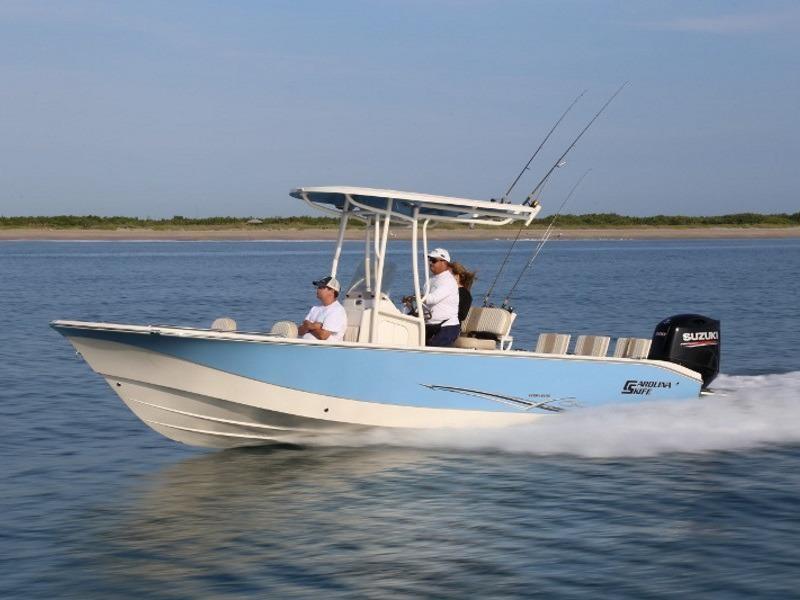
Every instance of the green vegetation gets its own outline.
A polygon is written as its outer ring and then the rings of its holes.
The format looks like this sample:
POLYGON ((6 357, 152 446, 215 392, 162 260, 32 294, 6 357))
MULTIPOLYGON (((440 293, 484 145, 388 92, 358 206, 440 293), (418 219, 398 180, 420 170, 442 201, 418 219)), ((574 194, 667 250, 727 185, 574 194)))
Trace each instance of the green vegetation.
MULTIPOLYGON (((698 216, 660 215, 644 217, 623 216, 613 213, 596 213, 580 215, 561 215, 556 222, 558 226, 564 228, 578 228, 585 227, 592 228, 615 227, 663 227, 667 226, 680 227, 731 226, 735 227, 760 226, 800 226, 800 212, 791 214, 782 213, 775 214, 742 213, 717 216, 698 216)), ((549 217, 539 218, 539 224, 551 222, 549 217)))
MULTIPOLYGON (((221 230, 240 229, 244 230, 277 229, 329 229, 337 227, 337 220, 329 217, 313 217, 305 216, 264 218, 260 219, 231 217, 188 218, 181 216, 175 216, 169 219, 154 219, 117 216, 113 217, 60 215, 56 216, 0 217, 0 228, 73 229, 105 230, 128 229, 178 230, 221 230)), ((800 212, 790 214, 769 214, 743 213, 727 215, 698 217, 674 215, 661 215, 645 217, 624 216, 612 213, 598 213, 579 215, 562 214, 557 221, 558 228, 676 227, 763 227, 800 226, 800 212)), ((552 217, 546 216, 534 221, 533 227, 547 227, 552 217)), ((363 228, 363 224, 353 223, 351 228, 363 228)), ((507 227, 515 228, 519 226, 513 224, 507 227)))
POLYGON ((137 229, 170 230, 181 229, 323 229, 337 227, 337 220, 329 217, 312 217, 304 216, 261 218, 259 223, 248 223, 255 220, 251 217, 225 217, 189 218, 178 215, 168 219, 157 219, 116 216, 112 217, 60 215, 58 216, 0 217, 0 228, 87 229, 96 230, 137 229))

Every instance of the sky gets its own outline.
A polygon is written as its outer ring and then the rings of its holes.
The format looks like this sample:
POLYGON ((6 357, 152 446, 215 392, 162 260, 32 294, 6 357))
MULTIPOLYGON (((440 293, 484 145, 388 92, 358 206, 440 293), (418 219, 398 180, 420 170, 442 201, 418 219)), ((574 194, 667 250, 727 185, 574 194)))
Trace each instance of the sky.
POLYGON ((92 214, 148 217, 265 216, 310 214, 304 204, 287 196, 293 187, 322 185, 366 186, 484 199, 501 196, 566 107, 583 89, 587 90, 511 194, 521 202, 609 96, 626 80, 630 83, 575 147, 542 193, 543 215, 554 212, 583 173, 592 169, 564 210, 569 213, 610 212, 632 215, 800 212, 800 6, 796 1, 492 0, 183 1, 0 0, 0 216, 92 214))

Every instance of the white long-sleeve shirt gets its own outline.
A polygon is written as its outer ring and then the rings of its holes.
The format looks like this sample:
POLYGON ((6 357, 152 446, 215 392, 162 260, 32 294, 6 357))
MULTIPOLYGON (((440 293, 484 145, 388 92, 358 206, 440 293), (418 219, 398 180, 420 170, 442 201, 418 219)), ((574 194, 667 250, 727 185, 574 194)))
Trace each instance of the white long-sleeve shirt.
POLYGON ((426 322, 434 324, 440 324, 444 326, 459 325, 458 315, 459 301, 458 285, 452 272, 448 269, 430 278, 426 293, 422 299, 424 308, 430 311, 431 316, 426 322))

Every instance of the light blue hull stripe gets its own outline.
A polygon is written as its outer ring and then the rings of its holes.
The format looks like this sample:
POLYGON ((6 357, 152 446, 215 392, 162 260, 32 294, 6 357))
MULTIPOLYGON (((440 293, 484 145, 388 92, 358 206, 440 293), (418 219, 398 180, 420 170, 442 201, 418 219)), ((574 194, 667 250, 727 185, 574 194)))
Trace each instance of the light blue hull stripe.
POLYGON ((701 383, 693 379, 654 365, 548 358, 482 355, 478 354, 344 347, 321 344, 298 344, 264 343, 230 340, 187 338, 57 326, 58 331, 67 336, 101 339, 129 345, 259 381, 319 394, 369 402, 420 407, 508 412, 541 411, 537 408, 528 408, 513 399, 555 407, 592 406, 607 404, 698 397, 701 383), (492 398, 480 397, 481 393, 491 394, 492 398))

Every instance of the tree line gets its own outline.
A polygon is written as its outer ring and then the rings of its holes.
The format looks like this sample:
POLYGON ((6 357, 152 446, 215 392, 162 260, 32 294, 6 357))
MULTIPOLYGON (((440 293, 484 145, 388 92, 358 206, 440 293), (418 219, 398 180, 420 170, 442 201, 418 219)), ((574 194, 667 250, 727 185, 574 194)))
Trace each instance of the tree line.
POLYGON ((336 226, 337 220, 330 217, 314 217, 306 216, 253 218, 255 217, 232 217, 220 216, 200 218, 191 218, 178 215, 168 218, 159 219, 117 216, 106 217, 94 215, 59 215, 55 216, 30 216, 10 217, 0 216, 0 227, 11 228, 93 229, 155 229, 206 228, 264 228, 268 229, 281 228, 295 229, 300 228, 326 228, 336 226))
MULTIPOLYGON (((157 219, 117 216, 107 217, 92 215, 77 216, 73 215, 29 216, 10 217, 0 216, 0 228, 92 229, 173 229, 194 228, 227 229, 231 228, 254 229, 327 229, 339 226, 337 219, 330 217, 295 216, 291 217, 223 217, 190 218, 178 215, 169 218, 157 219)), ((715 216, 660 215, 641 217, 620 215, 615 213, 566 214, 558 216, 557 225, 565 228, 642 227, 695 227, 718 226, 744 227, 751 226, 800 226, 800 212, 790 214, 786 213, 771 214, 743 213, 715 216)), ((550 223, 551 217, 546 216, 532 222, 532 226, 545 227, 550 223)), ((360 228, 364 225, 355 221, 351 227, 360 228)))
MULTIPOLYGON (((619 215, 615 213, 594 213, 579 215, 573 215, 569 214, 560 216, 557 221, 559 226, 577 227, 640 226, 756 226, 760 225, 773 226, 795 226, 800 225, 800 212, 789 214, 785 213, 773 214, 743 213, 715 216, 660 215, 641 217, 619 215)), ((549 222, 549 218, 545 217, 541 220, 549 222)))

